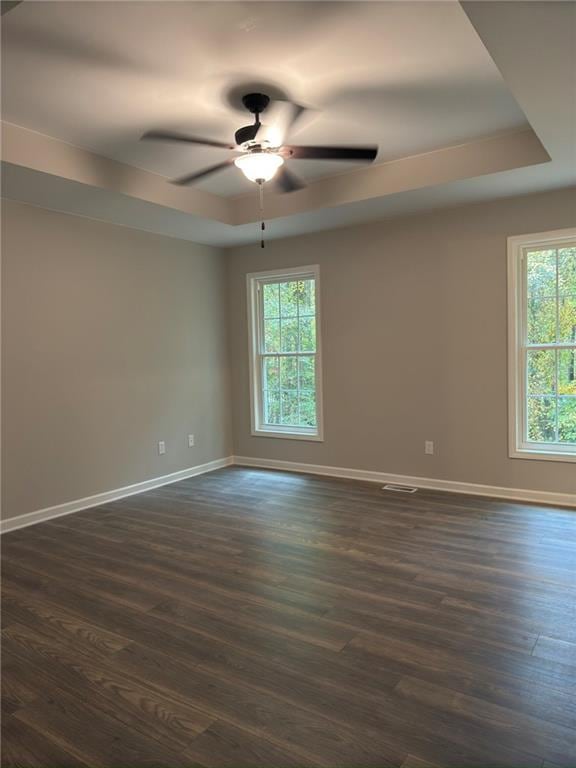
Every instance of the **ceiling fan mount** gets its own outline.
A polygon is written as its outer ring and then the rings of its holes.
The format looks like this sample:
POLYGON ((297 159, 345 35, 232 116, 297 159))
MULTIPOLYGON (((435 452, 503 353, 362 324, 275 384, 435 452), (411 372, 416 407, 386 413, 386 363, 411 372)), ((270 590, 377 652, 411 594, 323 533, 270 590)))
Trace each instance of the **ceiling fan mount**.
POLYGON ((265 94, 259 93, 250 93, 242 96, 242 102, 246 109, 252 113, 257 115, 262 113, 266 109, 270 102, 270 97, 265 94))
POLYGON ((281 192, 291 192, 303 188, 306 184, 286 167, 285 160, 298 159, 365 161, 372 162, 378 153, 378 146, 363 147, 353 146, 297 146, 285 144, 285 139, 296 121, 305 110, 301 105, 285 100, 278 99, 290 113, 282 126, 263 126, 259 116, 270 107, 271 97, 263 93, 253 92, 242 96, 242 104, 255 118, 253 124, 239 128, 234 134, 235 144, 228 144, 221 141, 190 136, 168 131, 148 131, 141 139, 169 141, 233 150, 240 154, 203 170, 175 179, 172 183, 185 186, 235 164, 248 179, 261 185, 274 178, 281 192))

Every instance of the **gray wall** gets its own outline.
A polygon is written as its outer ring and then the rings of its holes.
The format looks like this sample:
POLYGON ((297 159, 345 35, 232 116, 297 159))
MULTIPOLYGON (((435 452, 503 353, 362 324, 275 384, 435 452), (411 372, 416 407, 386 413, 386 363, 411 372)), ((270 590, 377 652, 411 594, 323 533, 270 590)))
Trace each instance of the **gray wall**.
POLYGON ((507 355, 506 238, 511 235, 568 227, 576 224, 575 190, 564 190, 476 205, 300 237, 269 242, 264 250, 252 245, 229 252, 228 288, 235 454, 509 487, 576 493, 576 466, 572 464, 507 458, 507 355), (318 263, 321 269, 325 442, 318 443, 250 436, 250 425, 245 276, 247 272, 318 263), (424 440, 435 441, 436 455, 423 455, 424 440))
POLYGON ((230 402, 225 321, 225 256, 220 250, 3 200, 3 414, 3 516, 10 517, 131 484, 231 455, 230 402), (157 455, 157 440, 166 440, 167 455, 157 455), (187 448, 187 433, 195 433, 196 447, 187 448))
POLYGON ((574 189, 506 200, 267 243, 265 251, 255 246, 223 251, 3 200, 3 317, 2 492, 4 517, 10 517, 128 485, 230 455, 251 456, 521 488, 576 493, 576 465, 507 458, 506 236, 571 226, 576 223, 574 189), (320 263, 323 312, 325 443, 313 443, 250 436, 244 275, 249 271, 320 263), (423 455, 423 440, 435 440, 436 455, 423 455), (157 455, 157 440, 167 442, 167 455, 157 455), (187 448, 187 433, 196 435, 196 448, 187 448))

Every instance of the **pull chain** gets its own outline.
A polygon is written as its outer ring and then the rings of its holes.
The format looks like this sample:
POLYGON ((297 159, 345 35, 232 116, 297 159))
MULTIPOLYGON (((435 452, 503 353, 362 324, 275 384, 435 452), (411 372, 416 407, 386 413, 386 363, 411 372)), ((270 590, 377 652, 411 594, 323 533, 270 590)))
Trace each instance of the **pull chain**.
POLYGON ((264 215, 264 184, 262 180, 258 180, 259 190, 259 201, 261 217, 261 229, 262 233, 261 240, 261 248, 265 248, 264 235, 265 228, 264 215))

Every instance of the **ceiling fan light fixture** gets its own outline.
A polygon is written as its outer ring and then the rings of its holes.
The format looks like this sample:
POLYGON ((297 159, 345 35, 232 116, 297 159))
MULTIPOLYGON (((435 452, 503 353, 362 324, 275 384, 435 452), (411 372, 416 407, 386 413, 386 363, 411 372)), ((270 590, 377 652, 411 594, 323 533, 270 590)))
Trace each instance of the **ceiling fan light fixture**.
POLYGON ((284 163, 284 159, 278 154, 267 152, 253 152, 240 156, 234 160, 234 164, 242 171, 246 178, 254 182, 265 182, 271 180, 277 171, 284 163))

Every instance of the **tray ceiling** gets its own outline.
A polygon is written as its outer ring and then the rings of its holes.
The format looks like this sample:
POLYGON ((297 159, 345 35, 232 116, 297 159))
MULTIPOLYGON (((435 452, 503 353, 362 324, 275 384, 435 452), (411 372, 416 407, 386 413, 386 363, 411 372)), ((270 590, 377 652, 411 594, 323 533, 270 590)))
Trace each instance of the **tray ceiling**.
MULTIPOLYGON (((3 27, 3 119, 169 178, 200 169, 226 156, 220 149, 138 143, 139 136, 148 128, 169 128, 230 141, 236 128, 252 120, 234 107, 234 92, 261 85, 312 107, 296 136, 299 144, 377 143, 380 147, 377 163, 527 127, 525 117, 458 3, 452 2, 75 2, 25 2, 5 16, 3 27)), ((199 188, 221 195, 237 195, 252 191, 250 185, 235 168, 201 182, 199 188)), ((293 161, 295 171, 309 179, 350 171, 350 163, 293 161)))

